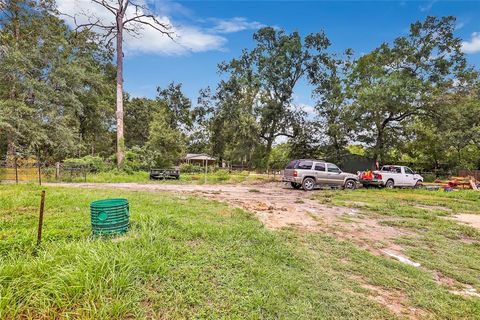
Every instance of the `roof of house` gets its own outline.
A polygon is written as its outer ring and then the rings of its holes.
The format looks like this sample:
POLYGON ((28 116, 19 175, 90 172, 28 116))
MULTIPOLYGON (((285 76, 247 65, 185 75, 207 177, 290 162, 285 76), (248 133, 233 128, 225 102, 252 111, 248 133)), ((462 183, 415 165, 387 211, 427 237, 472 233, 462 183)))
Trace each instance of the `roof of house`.
POLYGON ((187 154, 184 159, 187 160, 208 160, 213 161, 211 160, 216 160, 216 159, 206 154, 197 154, 187 153, 187 154))

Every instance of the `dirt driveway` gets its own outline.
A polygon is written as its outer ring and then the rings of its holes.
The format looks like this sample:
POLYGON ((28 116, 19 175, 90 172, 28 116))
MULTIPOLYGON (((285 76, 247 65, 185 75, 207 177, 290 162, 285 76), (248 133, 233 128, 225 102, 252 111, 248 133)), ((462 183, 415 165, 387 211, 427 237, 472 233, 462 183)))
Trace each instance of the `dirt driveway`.
POLYGON ((319 191, 308 192, 293 189, 283 183, 276 182, 269 183, 226 185, 198 185, 164 184, 112 183, 55 183, 49 185, 56 186, 105 189, 110 188, 117 188, 131 190, 155 192, 171 192, 176 194, 193 195, 228 203, 231 206, 241 208, 254 213, 257 217, 267 228, 274 229, 289 227, 306 231, 320 231, 327 232, 337 238, 351 240, 364 248, 377 255, 401 254, 401 248, 393 243, 392 239, 406 234, 398 229, 380 224, 375 220, 363 214, 355 209, 321 204, 317 201, 312 199, 313 192, 323 192, 319 191))
MULTIPOLYGON (((381 223, 372 215, 362 213, 360 209, 321 204, 318 200, 312 199, 317 191, 309 192, 293 189, 289 186, 279 182, 227 185, 193 185, 171 184, 103 183, 83 183, 45 184, 48 185, 81 188, 87 188, 110 189, 114 188, 139 191, 172 193, 177 196, 197 196, 212 200, 224 202, 233 207, 238 207, 253 213, 266 227, 271 229, 292 228, 299 231, 310 232, 322 232, 333 236, 338 239, 349 240, 366 250, 376 255, 389 257, 414 266, 424 268, 408 258, 401 247, 394 242, 395 238, 407 235, 413 235, 404 229, 391 227, 381 223)), ((407 308, 406 303, 407 298, 399 292, 393 293, 365 282, 364 287, 372 291, 370 298, 382 304, 397 315, 412 319, 421 318, 421 309, 407 308)), ((435 280, 442 285, 445 281, 456 282, 435 271, 424 269, 431 272, 435 280)), ((451 291, 464 296, 472 296, 465 291, 451 291)), ((466 290, 475 290, 470 286, 466 286, 466 290)), ((354 191, 339 191, 343 192, 356 192, 354 191)), ((389 218, 384 216, 383 221, 389 218)))

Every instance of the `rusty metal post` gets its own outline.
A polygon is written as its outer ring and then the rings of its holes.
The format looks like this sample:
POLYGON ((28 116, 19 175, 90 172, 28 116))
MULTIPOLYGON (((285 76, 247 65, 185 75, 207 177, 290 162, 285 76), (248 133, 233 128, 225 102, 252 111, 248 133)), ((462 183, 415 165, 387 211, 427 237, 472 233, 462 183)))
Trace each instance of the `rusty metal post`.
POLYGON ((61 163, 57 162, 55 164, 55 180, 58 181, 60 177, 60 164, 61 163))
POLYGON ((41 196, 41 200, 39 214, 38 230, 37 235, 37 246, 39 246, 41 242, 42 235, 43 221, 44 214, 45 196, 45 190, 42 190, 41 196))
POLYGON ((207 175, 208 171, 207 173, 208 169, 208 160, 205 160, 205 184, 207 184, 207 175))
POLYGON ((41 163, 39 159, 38 162, 38 181, 40 186, 42 185, 41 172, 41 163))

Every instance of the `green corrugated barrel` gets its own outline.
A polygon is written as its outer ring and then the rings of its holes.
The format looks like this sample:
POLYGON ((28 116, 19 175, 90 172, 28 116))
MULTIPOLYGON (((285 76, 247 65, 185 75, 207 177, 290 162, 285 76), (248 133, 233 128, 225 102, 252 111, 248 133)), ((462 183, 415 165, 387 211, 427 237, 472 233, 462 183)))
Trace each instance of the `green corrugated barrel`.
POLYGON ((129 222, 129 205, 128 200, 119 198, 120 199, 110 199, 94 201, 90 204, 91 214, 92 231, 94 235, 124 234, 128 231, 130 223, 129 222))

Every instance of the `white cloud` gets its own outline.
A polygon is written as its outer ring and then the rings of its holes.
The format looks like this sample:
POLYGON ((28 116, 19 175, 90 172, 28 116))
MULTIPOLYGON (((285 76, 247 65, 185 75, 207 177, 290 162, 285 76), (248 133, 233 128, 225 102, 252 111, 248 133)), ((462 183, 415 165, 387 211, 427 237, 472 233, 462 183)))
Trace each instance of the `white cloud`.
POLYGON ((174 33, 174 41, 166 36, 162 35, 157 31, 151 28, 146 28, 142 31, 140 36, 127 35, 125 38, 125 46, 126 52, 137 53, 143 53, 167 55, 179 55, 189 53, 202 52, 214 50, 221 50, 227 42, 226 38, 216 35, 206 33, 199 29, 194 27, 182 26, 177 26, 172 29, 174 33))
POLYGON ((480 33, 476 32, 473 32, 471 36, 471 40, 469 41, 463 41, 462 44, 462 51, 465 53, 473 53, 480 52, 480 33))
POLYGON ((192 17, 194 14, 190 9, 176 2, 168 0, 144 0, 153 11, 161 15, 165 15, 170 16, 174 14, 188 17, 192 17))
POLYGON ((255 30, 266 26, 261 23, 256 21, 249 21, 243 17, 236 17, 229 19, 222 19, 214 18, 208 19, 215 23, 214 27, 210 29, 212 32, 221 33, 231 33, 238 32, 246 30, 255 30))
POLYGON ((419 7, 420 11, 425 12, 429 12, 435 3, 439 1, 437 0, 431 0, 429 1, 428 1, 426 5, 423 5, 419 7))
POLYGON ((455 30, 459 30, 463 28, 465 25, 465 23, 464 22, 460 22, 460 21, 456 23, 455 30))
MULTIPOLYGON (((138 31, 138 35, 125 34, 124 43, 125 52, 130 53, 144 53, 166 55, 178 55, 196 52, 200 52, 216 50, 222 50, 227 41, 225 37, 213 33, 194 26, 190 26, 186 25, 178 26, 166 15, 157 15, 156 19, 165 24, 172 26, 171 31, 173 32, 175 41, 155 30, 147 26, 138 31)), ((95 4, 88 0, 57 0, 57 6, 59 11, 64 14, 63 18, 72 26, 74 26, 73 16, 75 16, 78 24, 84 23, 88 21, 87 16, 96 17, 104 24, 110 24, 114 23, 114 18, 113 14, 101 6, 95 4)), ((130 7, 126 14, 126 20, 134 14, 134 8, 130 7)), ((145 3, 150 0, 139 0, 145 3)), ((94 31, 100 32, 102 30, 98 29, 94 31)))

